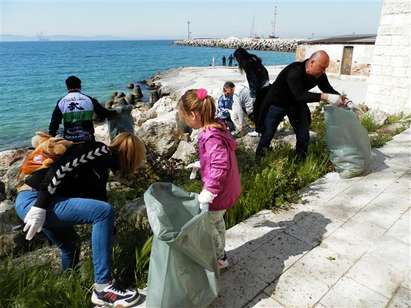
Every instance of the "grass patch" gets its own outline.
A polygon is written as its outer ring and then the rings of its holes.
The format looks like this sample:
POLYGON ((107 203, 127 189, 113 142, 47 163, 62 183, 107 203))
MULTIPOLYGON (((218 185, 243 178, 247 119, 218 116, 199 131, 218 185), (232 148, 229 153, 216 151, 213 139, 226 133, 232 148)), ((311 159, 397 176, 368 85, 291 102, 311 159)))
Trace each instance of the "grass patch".
POLYGON ((366 128, 369 133, 374 132, 379 128, 375 121, 371 116, 367 114, 361 119, 361 123, 364 128, 366 128))

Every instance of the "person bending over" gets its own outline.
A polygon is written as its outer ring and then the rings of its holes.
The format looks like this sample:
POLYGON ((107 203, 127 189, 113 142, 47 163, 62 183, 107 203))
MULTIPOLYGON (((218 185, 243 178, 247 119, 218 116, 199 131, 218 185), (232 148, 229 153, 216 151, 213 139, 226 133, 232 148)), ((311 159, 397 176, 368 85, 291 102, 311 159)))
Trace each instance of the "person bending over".
POLYGON ((269 89, 268 92, 258 110, 254 109, 255 121, 257 132, 262 133, 259 143, 256 150, 256 155, 259 159, 269 146, 281 121, 287 115, 296 135, 296 155, 298 160, 303 160, 306 158, 309 144, 309 129, 311 122, 311 116, 307 103, 323 100, 338 104, 345 104, 346 99, 342 96, 330 85, 325 71, 329 64, 329 55, 324 51, 320 50, 312 54, 309 59, 302 62, 295 62, 290 64, 283 69, 269 89), (308 91, 317 85, 323 93, 315 93, 308 91))
POLYGON ((128 290, 123 290, 114 284, 111 273, 112 239, 113 235, 114 213, 112 206, 107 201, 107 195, 106 186, 110 169, 122 176, 133 174, 143 161, 145 154, 145 148, 142 142, 135 136, 129 133, 120 133, 109 146, 99 142, 87 142, 74 144, 45 171, 41 169, 25 179, 25 184, 19 190, 16 200, 16 211, 18 215, 25 223, 24 231, 28 231, 25 239, 30 240, 41 230, 60 249, 62 266, 63 270, 72 268, 78 263, 80 250, 79 237, 73 225, 86 224, 92 224, 92 257, 94 272, 94 286, 91 301, 97 305, 108 305, 129 307, 138 302, 139 296, 138 291, 128 290))

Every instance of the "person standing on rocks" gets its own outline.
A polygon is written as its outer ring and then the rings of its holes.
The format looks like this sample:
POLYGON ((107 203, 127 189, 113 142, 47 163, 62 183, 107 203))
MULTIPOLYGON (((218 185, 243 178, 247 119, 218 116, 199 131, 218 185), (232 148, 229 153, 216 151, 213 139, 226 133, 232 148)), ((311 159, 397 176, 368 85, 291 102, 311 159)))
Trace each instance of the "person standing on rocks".
POLYGON ((81 80, 75 76, 69 76, 65 82, 68 90, 68 94, 62 98, 58 100, 57 104, 53 112, 49 126, 49 135, 54 137, 57 133, 60 124, 63 119, 64 130, 63 137, 70 141, 77 142, 94 141, 94 132, 93 117, 94 113, 102 120, 108 118, 116 113, 114 111, 110 111, 100 105, 96 99, 86 95, 81 92, 81 80))
POLYGON ((230 68, 233 64, 233 60, 234 58, 232 54, 230 54, 228 58, 228 66, 230 66, 230 68))
POLYGON ((307 156, 309 141, 309 129, 311 122, 311 115, 307 103, 312 102, 318 102, 322 100, 338 105, 342 105, 346 104, 346 99, 342 96, 330 85, 325 71, 329 64, 329 55, 324 51, 320 50, 312 54, 309 59, 302 62, 295 62, 290 64, 283 69, 270 87, 268 92, 258 109, 254 108, 255 121, 257 132, 262 133, 262 135, 256 150, 256 155, 258 159, 263 155, 264 150, 268 148, 280 122, 287 116, 296 135, 296 156, 298 160, 304 160, 307 156), (315 93, 308 91, 317 85, 323 93, 315 93))

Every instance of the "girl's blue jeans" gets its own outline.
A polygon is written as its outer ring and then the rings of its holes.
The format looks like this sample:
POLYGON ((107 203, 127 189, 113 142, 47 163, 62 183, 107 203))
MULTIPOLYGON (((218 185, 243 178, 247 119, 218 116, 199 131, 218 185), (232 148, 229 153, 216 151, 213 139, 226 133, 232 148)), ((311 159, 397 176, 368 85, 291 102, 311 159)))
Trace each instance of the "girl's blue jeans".
MULTIPOLYGON (((43 229, 44 234, 55 244, 61 249, 61 258, 63 270, 73 267, 78 263, 79 249, 79 237, 72 226, 82 224, 92 224, 92 252, 95 283, 108 283, 111 279, 111 261, 114 213, 112 206, 106 202, 92 199, 78 198, 58 198, 54 199, 53 203, 47 210, 46 219, 43 229)), ((23 220, 27 213, 34 204, 37 198, 37 192, 33 191, 23 191, 18 194, 16 201, 16 210, 19 217, 23 220)))

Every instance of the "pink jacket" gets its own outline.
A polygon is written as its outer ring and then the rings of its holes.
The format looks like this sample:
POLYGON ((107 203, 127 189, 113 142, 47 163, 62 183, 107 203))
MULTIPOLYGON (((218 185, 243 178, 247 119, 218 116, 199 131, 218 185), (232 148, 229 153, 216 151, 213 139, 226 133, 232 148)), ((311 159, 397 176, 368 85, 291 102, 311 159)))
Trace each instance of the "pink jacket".
POLYGON ((241 191, 240 176, 235 151, 237 146, 236 142, 227 129, 220 129, 211 127, 201 131, 198 138, 201 175, 203 184, 203 188, 217 195, 209 207, 209 211, 215 211, 227 209, 233 206, 239 197, 241 191))

